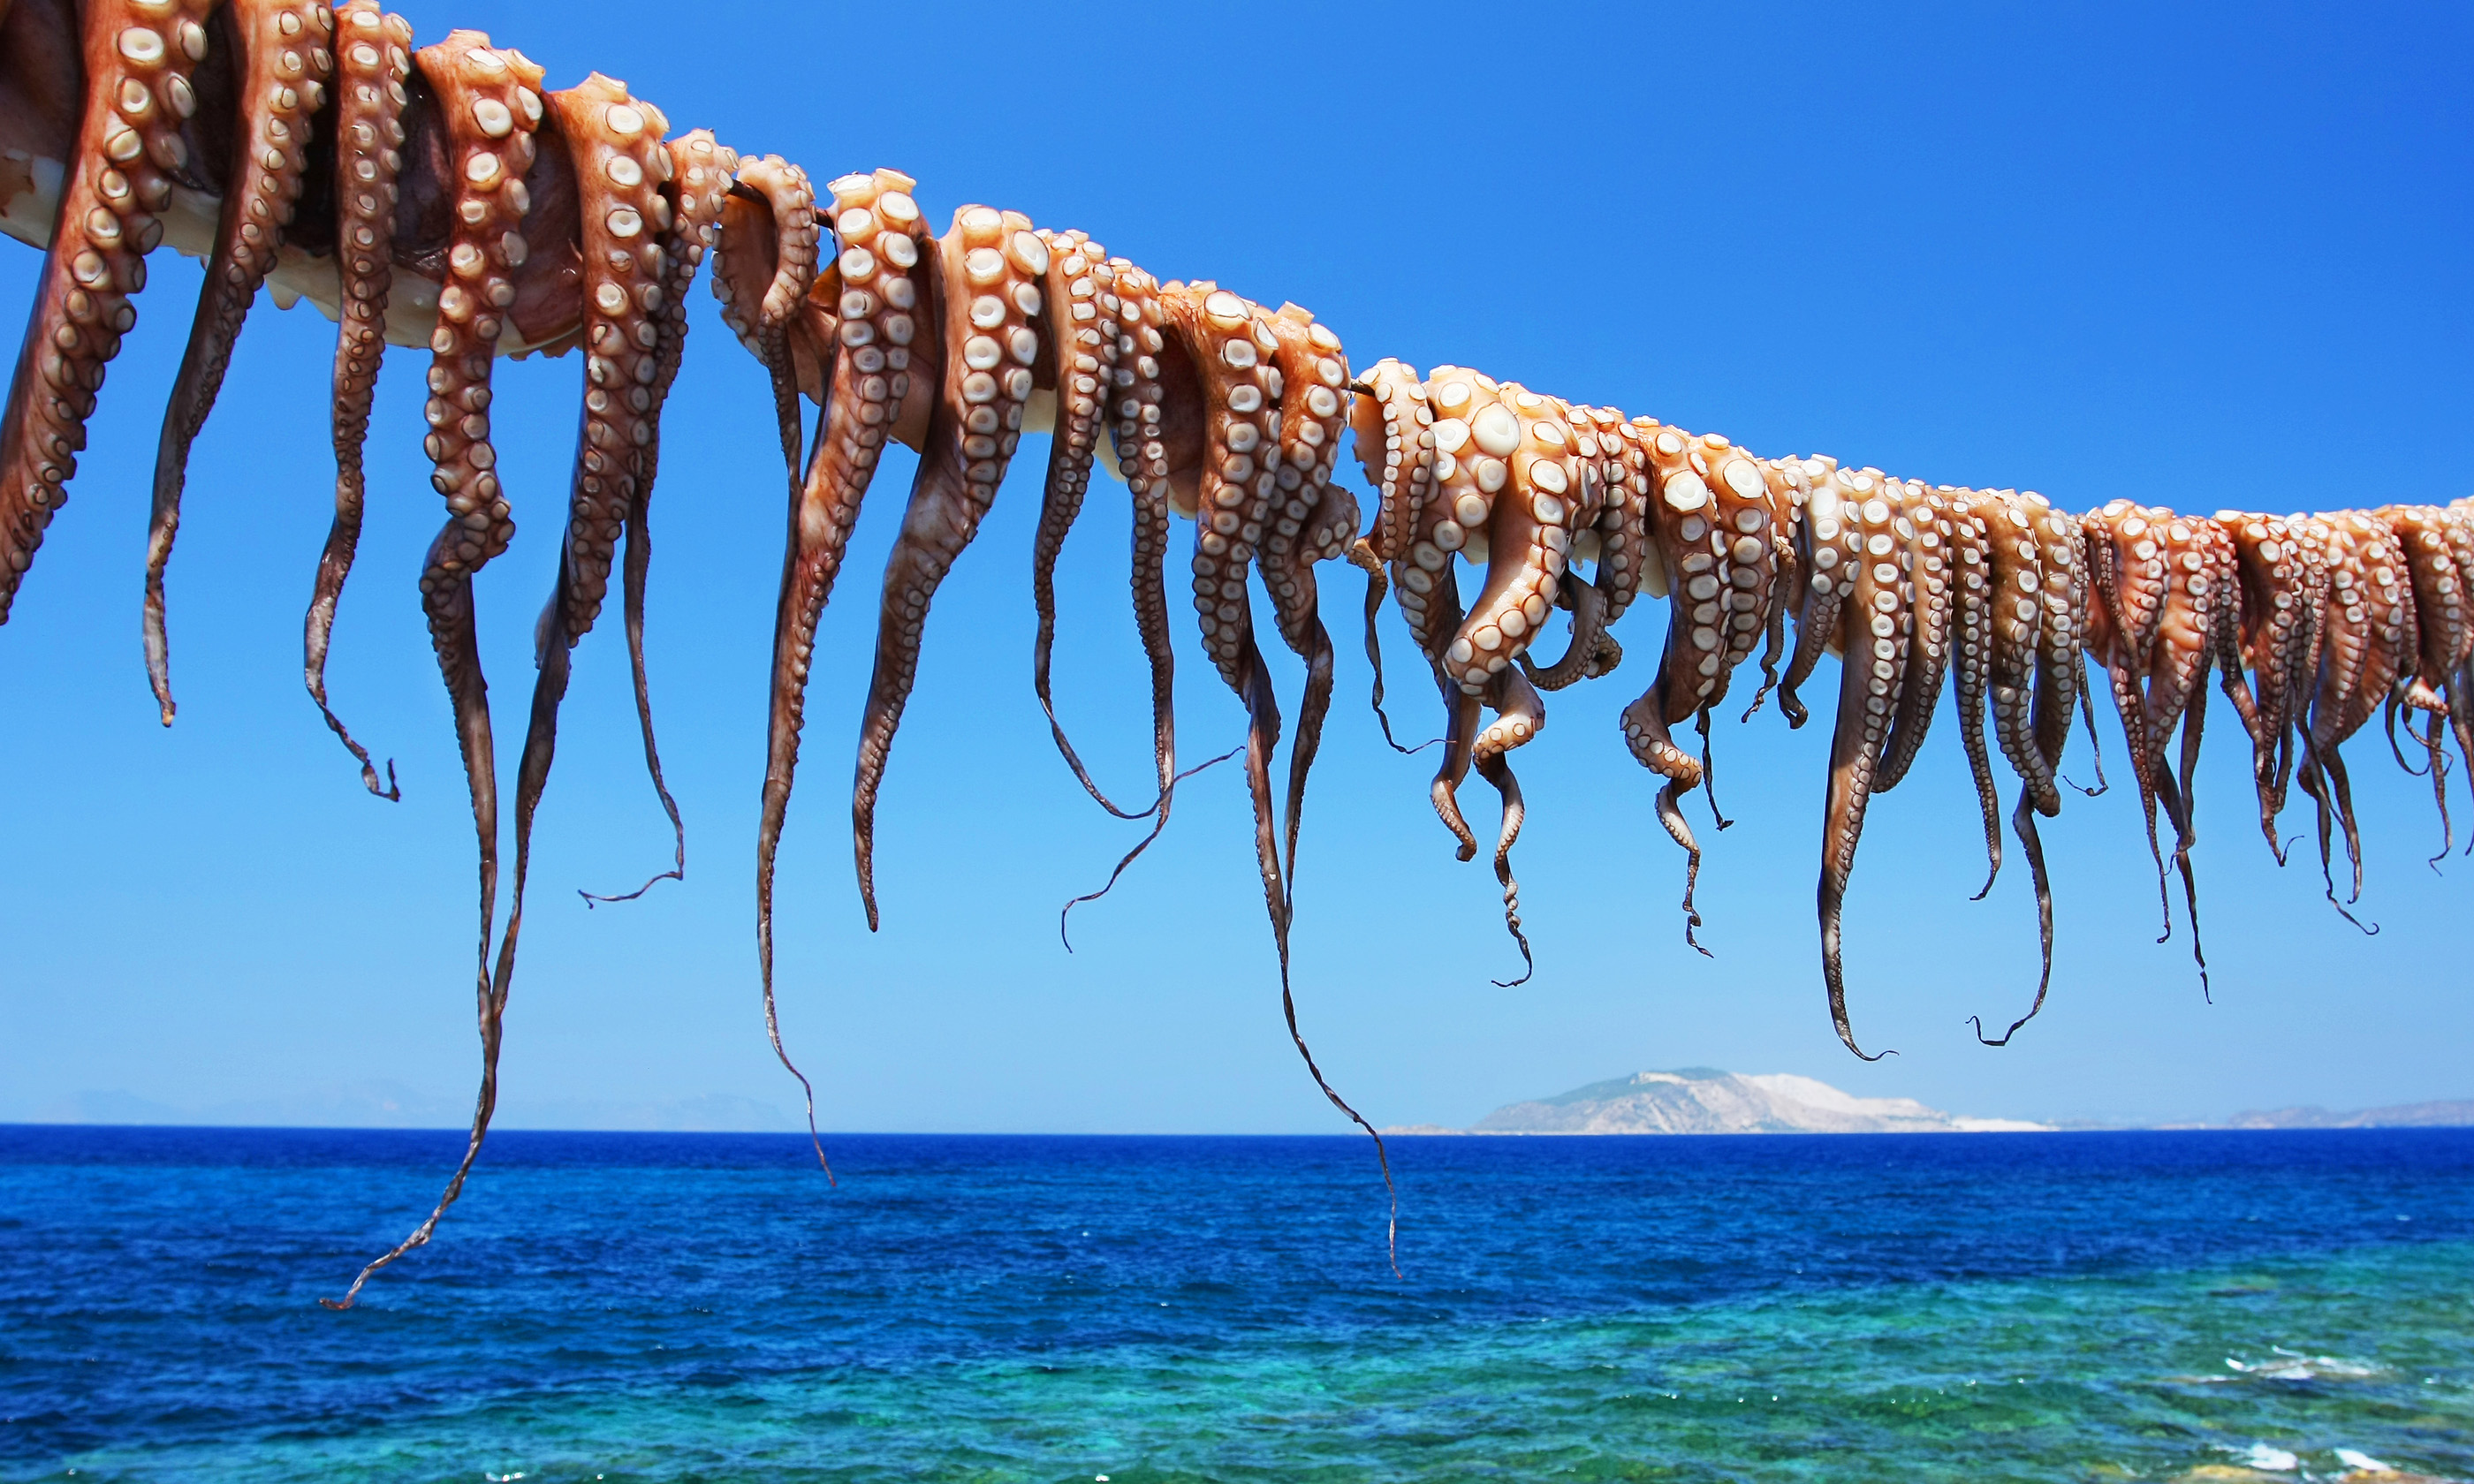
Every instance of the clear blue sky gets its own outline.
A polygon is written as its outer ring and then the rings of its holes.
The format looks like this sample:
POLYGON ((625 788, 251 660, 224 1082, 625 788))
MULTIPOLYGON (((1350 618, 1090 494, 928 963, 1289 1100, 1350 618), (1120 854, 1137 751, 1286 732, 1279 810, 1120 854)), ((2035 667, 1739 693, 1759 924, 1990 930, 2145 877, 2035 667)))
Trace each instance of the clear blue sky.
MULTIPOLYGON (((944 8, 892 29, 837 25, 838 9, 704 0, 682 26, 673 6, 406 3, 424 42, 461 22, 529 52, 561 85, 596 67, 745 151, 784 153, 819 179, 885 163, 915 174, 932 216, 982 201, 1092 234, 1152 269, 1316 309, 1358 361, 1457 362, 1781 453, 1817 450, 1936 482, 2037 488, 2080 510, 2119 495, 2197 511, 2442 500, 2469 491, 2469 20, 2449 7, 1350 7, 944 8)), ((1308 809, 1297 938, 1304 1022, 1333 1078, 1378 1122, 1467 1122, 1501 1103, 1649 1066, 1787 1070, 1985 1114, 2214 1116, 2246 1106, 2474 1096, 2463 945, 2474 861, 2425 870, 2438 832, 2425 783, 2400 777, 2374 733, 2351 749, 2370 847, 2367 942, 2321 903, 2315 869, 2274 870, 2254 828, 2239 730, 2220 706, 2199 792, 2217 1003, 2202 1004, 2182 939, 2156 946, 2153 880, 2128 788, 2050 825, 2061 942, 2051 1006, 2006 1052, 1977 1047, 1963 1017, 2015 1012, 2034 982, 2033 913, 2017 862, 1983 904, 1974 807, 1947 710, 1918 774, 1873 811, 1852 901, 1848 957, 1858 1031, 1903 1057, 1865 1067, 1838 1048, 1823 1009, 1811 910, 1828 726, 1723 728, 1718 784, 1739 825, 1712 842, 1701 890, 1714 962, 1684 948, 1674 909, 1682 871, 1613 718, 1650 679, 1663 606, 1636 611, 1616 676, 1551 698, 1546 733, 1517 757, 1532 812, 1518 858, 1540 972, 1516 991, 1486 864, 1458 865, 1424 799, 1430 760, 1395 757, 1364 710, 1355 573, 1327 567, 1342 695, 1308 809)), ((329 511, 327 322, 260 303, 196 458, 170 593, 179 725, 158 727, 138 644, 147 473, 199 272, 162 253, 74 490, 0 640, 0 765, 11 779, 0 883, 0 1117, 91 1089, 190 1106, 381 1077, 460 1102, 473 1076, 471 827, 413 579, 441 512, 420 454, 420 353, 390 353, 375 427, 369 525, 336 637, 336 705, 403 778, 401 805, 370 801, 300 687, 300 620, 329 511)), ((1054 913, 1130 843, 1058 763, 1031 696, 1028 555, 1043 446, 1035 443, 942 595, 881 811, 882 935, 866 934, 853 889, 845 801, 878 577, 909 477, 907 458, 879 480, 825 631, 781 882, 783 1021, 833 1128, 1340 1132, 1283 1035, 1239 778, 1223 769, 1181 791, 1172 832, 1060 951, 1054 913)), ((569 888, 630 885, 667 859, 668 834, 643 779, 616 610, 584 646, 537 844, 536 891, 509 1027, 504 1104, 732 1093, 791 1106, 758 1019, 750 877, 783 491, 762 379, 698 289, 688 365, 667 420, 649 642, 670 779, 690 820, 690 876, 631 906, 587 913, 569 888)), ((552 570, 581 367, 501 363, 497 427, 521 534, 479 584, 506 780, 531 683, 528 634, 552 570)), ((1067 555, 1059 693, 1087 756, 1128 792, 1144 777, 1148 710, 1125 592, 1123 494, 1105 484, 1067 555)), ((1233 744, 1243 725, 1179 616, 1181 739, 1193 758, 1233 744)), ((1395 715, 1427 735, 1434 706, 1391 616, 1395 715)), ((29 301, 37 255, 0 249, 0 302, 29 301)))

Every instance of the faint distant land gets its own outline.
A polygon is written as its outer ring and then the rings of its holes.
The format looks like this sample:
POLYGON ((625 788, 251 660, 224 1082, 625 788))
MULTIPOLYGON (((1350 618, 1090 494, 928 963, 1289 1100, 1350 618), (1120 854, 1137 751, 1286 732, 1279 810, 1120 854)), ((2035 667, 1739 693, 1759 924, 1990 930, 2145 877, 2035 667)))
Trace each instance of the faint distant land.
MULTIPOLYGON (((119 1091, 86 1091, 5 1116, 36 1123, 173 1126, 452 1129, 465 1128, 472 1115, 471 1098, 424 1092, 389 1080, 299 1087, 258 1098, 176 1106, 119 1091)), ((789 1131, 803 1125, 776 1105, 724 1093, 664 1100, 508 1098, 501 1102, 497 1127, 570 1131, 740 1132, 789 1131)))
MULTIPOLYGON (((1814 1079, 1789 1074, 1732 1074, 1708 1067, 1648 1072, 1580 1088, 1554 1097, 1513 1104, 1486 1115, 1467 1133, 1511 1135, 1632 1135, 2048 1132, 2049 1126, 2021 1120, 1969 1117, 1937 1111, 1909 1098, 1859 1098, 1814 1079)), ((1449 1133, 1454 1131, 1421 1126, 1403 1133, 1449 1133)))
POLYGON ((2413 1103, 2348 1113, 2334 1113, 2316 1106, 2293 1107, 2270 1111, 2250 1111, 2238 1113, 2219 1127, 2238 1129, 2334 1129, 2474 1126, 2474 1099, 2413 1103))

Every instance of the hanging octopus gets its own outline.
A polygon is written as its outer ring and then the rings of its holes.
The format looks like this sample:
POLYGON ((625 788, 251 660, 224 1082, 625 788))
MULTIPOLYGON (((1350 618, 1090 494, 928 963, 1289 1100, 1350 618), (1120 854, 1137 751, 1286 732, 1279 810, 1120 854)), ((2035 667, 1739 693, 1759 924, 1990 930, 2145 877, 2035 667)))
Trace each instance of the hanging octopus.
POLYGON ((2009 822, 2033 876, 2042 964, 2033 1002, 1996 1045, 2036 1015, 2051 986, 2055 914, 2037 822, 2057 817, 2074 713, 2095 731, 2089 664, 2100 667, 2127 746, 2169 936, 2177 874, 2200 972, 2193 788, 2212 670, 2249 739, 2260 826, 2274 854, 2292 784, 2312 799, 2326 898, 2352 921, 2365 871, 2343 745, 2378 715, 2399 763, 2430 778, 2449 852, 2451 770, 2474 777, 2474 499, 2323 514, 2188 515, 2119 499, 2080 517, 2032 493, 1930 485, 1817 455, 1765 459, 1729 441, 1461 369, 1379 360, 1354 375, 1338 333, 1297 304, 1269 308, 1208 280, 1163 281, 1085 235, 970 203, 934 232, 908 176, 885 168, 814 185, 786 158, 738 153, 595 74, 557 91, 522 54, 463 30, 426 46, 372 0, 0 0, 0 227, 45 253, 35 304, 0 422, 0 624, 67 493, 108 366, 134 326, 149 254, 165 242, 205 263, 205 279, 158 441, 141 612, 144 663, 162 721, 173 722, 167 581, 195 446, 256 296, 315 302, 338 323, 332 372, 333 514, 303 627, 304 686, 375 796, 400 795, 328 702, 329 641, 370 494, 363 455, 385 346, 427 348, 424 450, 446 510, 418 587, 455 725, 475 827, 479 924, 474 981, 483 1069, 466 1153, 427 1219, 334 1300, 428 1239, 464 1185, 491 1123, 531 854, 573 654, 599 617, 616 569, 647 773, 673 831, 672 866, 618 901, 685 873, 685 824, 662 776, 643 639, 662 411, 684 364, 688 292, 707 258, 725 323, 765 370, 788 499, 758 848, 757 948, 767 1036, 795 1077, 774 1013, 773 894, 819 626, 874 470, 895 443, 919 457, 884 578, 852 793, 854 869, 868 926, 881 922, 873 856, 879 800, 939 588, 995 504, 1025 434, 1051 435, 1032 551, 1033 688, 1065 766, 1104 810, 1149 826, 1110 883, 1165 830, 1179 781, 1168 564, 1174 519, 1194 522, 1187 578, 1203 654, 1242 708, 1254 850, 1291 1037, 1323 1094, 1371 1135, 1317 1066, 1298 1027, 1290 954, 1305 795, 1330 709, 1336 663, 1317 567, 1344 556, 1363 572, 1372 707, 1393 747, 1375 619, 1390 597, 1430 671, 1444 714, 1429 801, 1467 861, 1479 850, 1459 795, 1472 770, 1501 798, 1493 867, 1525 981, 1536 963, 1510 858, 1528 807, 1511 759, 1545 727, 1544 695, 1612 674, 1625 657, 1614 628, 1644 594, 1668 601, 1654 676, 1619 717, 1625 750, 1660 778, 1655 812, 1686 854, 1685 938, 1698 949, 1700 846, 1682 803, 1711 785, 1711 723, 1743 664, 1761 668, 1746 721, 1775 693, 1792 729, 1825 656, 1839 658, 1816 902, 1828 1012, 1856 1055, 1840 941, 1866 811, 1914 770, 1948 689, 1984 831, 1989 893, 2005 851, 1996 754, 2018 778, 2009 822), (498 787, 473 578, 517 536, 490 418, 497 360, 574 352, 584 385, 554 583, 534 628, 537 673, 516 778, 514 880, 498 923, 498 787), (1058 560, 1099 470, 1124 483, 1133 518, 1128 589, 1152 701, 1152 798, 1111 796, 1069 740, 1053 684, 1058 560), (1252 608, 1259 580, 1273 632, 1304 667, 1284 780, 1274 779, 1284 720, 1252 608), (1373 513, 1336 475, 1344 433, 1353 440, 1373 513), (1532 653, 1558 610, 1570 639, 1551 660, 1532 653))

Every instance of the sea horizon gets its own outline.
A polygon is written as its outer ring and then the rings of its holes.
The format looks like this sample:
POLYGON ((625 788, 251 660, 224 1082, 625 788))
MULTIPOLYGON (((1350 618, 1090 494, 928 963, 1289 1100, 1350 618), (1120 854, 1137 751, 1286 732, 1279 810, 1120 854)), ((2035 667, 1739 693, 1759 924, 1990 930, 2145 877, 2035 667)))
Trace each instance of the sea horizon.
POLYGON ((2428 1479, 2474 1476, 2474 1130, 2114 1130, 1964 1139, 1901 1134, 1389 1139, 1399 1205, 1395 1270, 1386 1186, 1364 1135, 834 1133, 827 1182, 802 1135, 502 1130, 438 1239, 379 1275, 345 1315, 318 1306, 429 1209, 463 1130, 0 1127, 0 1480, 373 1480, 449 1477, 660 1481, 712 1478, 1192 1481, 1581 1478, 1952 1480, 2341 1478, 2366 1458, 2428 1479))

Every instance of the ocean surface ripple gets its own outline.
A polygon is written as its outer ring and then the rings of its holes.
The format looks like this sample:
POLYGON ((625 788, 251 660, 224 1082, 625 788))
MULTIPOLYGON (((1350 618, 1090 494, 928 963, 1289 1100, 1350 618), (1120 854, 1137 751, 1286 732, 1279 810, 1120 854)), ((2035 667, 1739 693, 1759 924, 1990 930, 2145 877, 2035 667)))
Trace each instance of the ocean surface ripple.
POLYGON ((316 1305, 426 1211, 460 1133, 0 1126, 0 1480, 862 1481, 1889 1480, 2337 1479, 2367 1459, 2428 1476, 2474 1477, 2474 1130, 1394 1140, 1403 1195, 1399 1279, 1383 1260, 1383 1193, 1362 1138, 837 1136, 834 1189, 795 1136, 498 1133, 439 1240, 377 1279, 350 1314, 316 1305))

